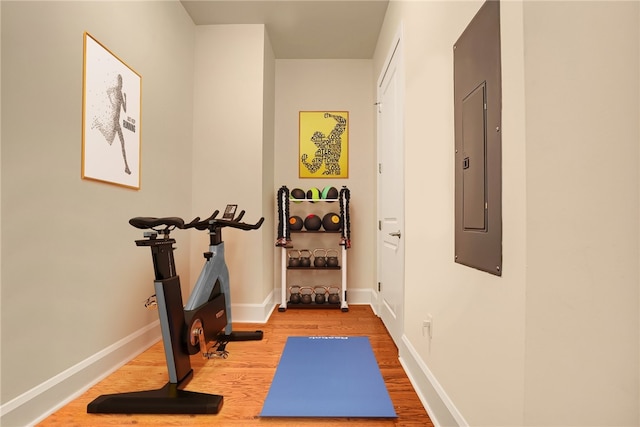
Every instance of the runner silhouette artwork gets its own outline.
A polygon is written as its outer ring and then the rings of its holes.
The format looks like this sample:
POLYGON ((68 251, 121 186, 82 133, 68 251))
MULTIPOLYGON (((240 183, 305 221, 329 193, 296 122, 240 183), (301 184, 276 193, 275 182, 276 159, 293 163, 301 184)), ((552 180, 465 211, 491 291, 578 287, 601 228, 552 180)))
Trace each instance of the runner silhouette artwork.
MULTIPOLYGON (((126 100, 126 93, 121 92, 123 84, 122 75, 118 74, 113 86, 107 87, 105 95, 109 101, 101 115, 94 117, 91 128, 99 130, 102 134, 109 145, 112 145, 117 133, 119 138, 125 167, 124 172, 130 176, 131 172, 127 160, 125 142, 120 121, 120 114, 122 109, 126 113, 127 109, 126 100)), ((135 124, 130 121, 123 120, 123 126, 131 131, 135 132, 135 124)))
POLYGON ((317 148, 310 162, 307 161, 308 155, 304 153, 301 157, 302 163, 310 173, 314 173, 318 171, 324 163, 325 169, 322 175, 341 175, 340 162, 342 141, 341 137, 346 128, 347 121, 343 116, 324 113, 324 118, 333 118, 337 123, 327 137, 321 131, 315 131, 310 140, 314 143, 317 148))

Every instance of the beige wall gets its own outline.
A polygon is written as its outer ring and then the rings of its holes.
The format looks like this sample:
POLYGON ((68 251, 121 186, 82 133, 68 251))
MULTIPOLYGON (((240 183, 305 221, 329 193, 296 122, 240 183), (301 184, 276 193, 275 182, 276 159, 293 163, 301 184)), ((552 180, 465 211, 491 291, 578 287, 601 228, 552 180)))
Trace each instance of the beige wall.
MULTIPOLYGON (((193 48, 194 24, 178 2, 1 2, 2 15, 2 219, 1 384, 3 405, 24 393, 28 399, 41 392, 25 414, 19 409, 2 418, 2 425, 19 425, 57 404, 60 398, 81 389, 87 382, 69 377, 70 389, 47 389, 45 383, 60 373, 63 378, 82 361, 91 372, 92 357, 122 339, 134 344, 131 349, 121 342, 127 352, 116 354, 110 364, 126 359, 146 342, 138 334, 157 319, 157 312, 143 308, 144 300, 153 293, 153 269, 148 249, 136 247, 134 240, 143 236, 127 223, 130 217, 142 215, 191 215, 191 180, 193 97, 193 48), (141 187, 139 191, 80 179, 83 39, 83 31, 88 31, 142 76, 142 154, 141 187)), ((188 266, 188 250, 176 252, 178 266, 188 266)), ((179 246, 188 248, 190 238, 186 235, 179 246)), ((98 369, 89 373, 96 376, 105 372, 98 369)))
POLYGON ((524 9, 527 202, 527 305, 525 422, 536 426, 550 419, 559 424, 638 425, 638 274, 639 180, 638 153, 640 136, 638 129, 639 100, 638 95, 638 2, 526 2, 524 9))
MULTIPOLYGON (((313 187, 334 186, 339 189, 345 184, 351 191, 350 207, 352 248, 348 252, 348 283, 349 301, 370 302, 375 280, 375 202, 376 184, 375 169, 376 149, 374 131, 374 85, 370 60, 276 60, 275 169, 276 188, 285 185, 290 189, 298 187, 306 190, 313 187), (318 110, 349 111, 349 179, 298 179, 298 121, 299 111, 314 111, 318 110)), ((279 287, 280 276, 277 270, 275 286, 279 287)))
POLYGON ((503 275, 500 279, 453 263, 453 164, 452 45, 480 6, 480 2, 393 2, 390 6, 374 59, 375 74, 379 73, 394 33, 402 25, 405 61, 406 229, 405 347, 400 350, 404 359, 418 359, 414 376, 426 375, 444 403, 431 402, 443 424, 498 425, 637 425, 638 421, 638 94, 638 5, 634 2, 606 5, 596 2, 502 2, 503 154, 503 275), (421 332, 421 321, 427 313, 433 314, 433 339, 429 342, 421 332))
MULTIPOLYGON (((273 151, 273 136, 268 136, 274 125, 264 121, 273 115, 273 55, 263 25, 217 25, 196 27, 194 118, 193 160, 192 171, 193 176, 192 191, 194 212, 203 217, 217 208, 222 212, 227 204, 236 204, 247 212, 243 221, 254 223, 262 216, 267 218, 265 225, 258 231, 243 231, 226 228, 222 233, 225 244, 225 254, 229 269, 234 304, 261 304, 272 290, 273 228, 273 214, 270 209, 276 199, 273 187, 265 193, 264 182, 273 182, 273 165, 269 163, 269 153, 273 151), (265 55, 271 56, 266 62, 265 55)), ((206 250, 209 239, 207 233, 200 233, 192 248, 191 275, 196 278, 203 264, 202 252, 206 250)))

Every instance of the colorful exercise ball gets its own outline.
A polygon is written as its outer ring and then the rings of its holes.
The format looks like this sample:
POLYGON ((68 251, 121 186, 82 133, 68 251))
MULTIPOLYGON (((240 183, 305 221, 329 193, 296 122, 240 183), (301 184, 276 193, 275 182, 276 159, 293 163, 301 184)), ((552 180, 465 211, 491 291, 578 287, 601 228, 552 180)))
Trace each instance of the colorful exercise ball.
POLYGON ((321 193, 319 189, 317 188, 312 188, 308 190, 306 194, 306 198, 312 201, 312 203, 316 200, 320 200, 321 198, 321 193))
POLYGON ((305 199, 305 191, 299 188, 294 188, 290 193, 290 199, 295 203, 300 203, 300 199, 301 200, 305 199))
MULTIPOLYGON (((321 193, 321 198, 324 199, 337 199, 339 195, 338 189, 334 187, 330 186, 325 186, 327 187, 324 187, 321 193)), ((334 200, 330 200, 331 202, 334 200)))
POLYGON ((319 216, 318 216, 314 214, 308 214, 304 221, 304 226, 307 230, 312 231, 316 231, 320 229, 322 225, 322 221, 319 216))
POLYGON ((301 217, 297 216, 292 216, 289 218, 289 222, 290 230, 297 231, 301 230, 303 227, 303 221, 301 217))
POLYGON ((322 220, 322 224, 323 228, 327 231, 337 231, 341 229, 341 219, 339 215, 335 213, 327 213, 322 220))

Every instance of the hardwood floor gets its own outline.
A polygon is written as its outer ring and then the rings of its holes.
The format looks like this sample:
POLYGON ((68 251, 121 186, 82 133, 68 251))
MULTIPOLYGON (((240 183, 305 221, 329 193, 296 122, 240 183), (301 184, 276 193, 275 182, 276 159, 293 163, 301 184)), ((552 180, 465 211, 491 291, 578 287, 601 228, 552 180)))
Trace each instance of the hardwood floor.
MULTIPOLYGON (((328 309, 290 309, 284 312, 274 311, 267 324, 238 324, 236 330, 264 330, 263 341, 230 343, 226 346, 230 354, 227 359, 204 360, 200 355, 191 356, 194 377, 185 390, 224 395, 224 405, 217 415, 144 415, 90 414, 86 412, 87 404, 100 395, 161 388, 167 381, 167 368, 161 342, 157 343, 79 397, 44 420, 39 426, 114 426, 137 425, 172 426, 196 426, 208 424, 228 426, 326 426, 348 424, 354 426, 433 426, 426 412, 398 360, 396 348, 382 323, 369 306, 351 305, 347 313, 328 309), (291 336, 324 336, 368 336, 397 415, 398 419, 326 418, 260 418, 259 414, 268 391, 287 338, 291 336)), ((330 362, 324 369, 331 369, 330 362)))

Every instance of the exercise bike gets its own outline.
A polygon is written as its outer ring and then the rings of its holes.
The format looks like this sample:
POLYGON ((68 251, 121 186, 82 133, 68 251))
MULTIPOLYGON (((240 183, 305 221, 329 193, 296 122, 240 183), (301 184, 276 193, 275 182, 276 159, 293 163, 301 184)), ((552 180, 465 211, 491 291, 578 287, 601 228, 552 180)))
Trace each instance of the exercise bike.
POLYGON ((222 218, 217 218, 219 211, 215 211, 209 218, 202 220, 198 217, 187 223, 180 217, 137 217, 130 219, 129 223, 136 228, 146 230, 143 235, 144 239, 135 241, 137 246, 147 246, 151 248, 155 278, 155 300, 158 310, 164 349, 170 380, 162 389, 104 395, 98 397, 87 406, 87 413, 152 414, 217 414, 223 405, 223 396, 182 390, 194 376, 189 356, 201 352, 204 358, 227 357, 226 344, 232 341, 262 340, 263 331, 238 332, 232 330, 229 275, 224 256, 224 244, 221 233, 223 228, 228 227, 247 231, 259 229, 263 223, 264 217, 253 225, 240 221, 245 213, 244 209, 236 216, 237 205, 227 205, 222 218), (176 228, 185 229, 207 230, 210 237, 209 250, 204 253, 205 263, 187 303, 183 306, 180 279, 176 272, 173 254, 175 239, 170 238, 170 232, 176 228), (215 343, 208 348, 209 341, 215 343))

